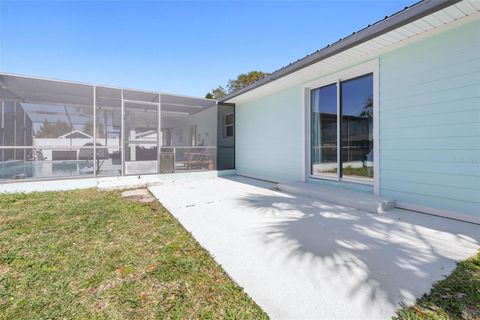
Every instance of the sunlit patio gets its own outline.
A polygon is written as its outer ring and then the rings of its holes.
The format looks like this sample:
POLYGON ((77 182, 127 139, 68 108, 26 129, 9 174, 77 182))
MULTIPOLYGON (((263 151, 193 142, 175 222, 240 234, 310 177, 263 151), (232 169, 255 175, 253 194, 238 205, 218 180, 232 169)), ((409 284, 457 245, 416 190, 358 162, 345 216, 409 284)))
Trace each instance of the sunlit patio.
POLYGON ((475 254, 480 246, 480 238, 477 225, 427 215, 405 210, 395 209, 383 214, 375 214, 310 198, 277 191, 272 183, 237 176, 235 177, 166 183, 149 188, 153 194, 212 255, 231 277, 274 319, 390 319, 401 302, 411 303, 430 290, 432 283, 441 279, 455 268, 457 262, 475 254))

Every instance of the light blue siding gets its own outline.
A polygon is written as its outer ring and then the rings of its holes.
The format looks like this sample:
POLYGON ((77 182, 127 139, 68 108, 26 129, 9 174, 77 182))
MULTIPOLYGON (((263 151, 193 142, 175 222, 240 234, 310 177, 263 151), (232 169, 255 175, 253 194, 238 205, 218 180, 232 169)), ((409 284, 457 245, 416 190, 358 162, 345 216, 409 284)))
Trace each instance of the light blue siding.
POLYGON ((252 102, 236 105, 236 165, 237 173, 277 181, 300 181, 302 177, 302 141, 303 131, 302 126, 303 122, 301 104, 303 91, 299 85, 256 100, 252 102))
POLYGON ((392 197, 402 202, 451 211, 480 216, 480 38, 478 34, 480 29, 480 22, 477 21, 399 49, 380 57, 380 160, 381 174, 380 189, 382 195, 392 197))
MULTIPOLYGON (((476 21, 395 50, 379 57, 380 83, 380 189, 381 195, 396 199, 400 202, 413 204, 476 216, 480 215, 480 21, 476 21)), ((238 173, 279 181, 301 181, 303 168, 302 127, 302 87, 298 85, 237 106, 236 164, 238 173)), ((369 192, 373 188, 368 186, 314 179, 308 179, 309 182, 369 192)))

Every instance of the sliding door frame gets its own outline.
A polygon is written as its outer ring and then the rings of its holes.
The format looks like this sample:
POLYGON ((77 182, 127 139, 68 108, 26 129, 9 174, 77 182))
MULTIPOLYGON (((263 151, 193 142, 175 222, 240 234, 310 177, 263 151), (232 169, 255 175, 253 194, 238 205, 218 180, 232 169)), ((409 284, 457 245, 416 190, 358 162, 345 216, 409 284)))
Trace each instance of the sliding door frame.
POLYGON ((377 59, 327 75, 303 85, 303 93, 305 121, 304 149, 305 151, 305 170, 304 174, 305 178, 311 178, 329 180, 340 182, 349 182, 370 185, 372 185, 374 193, 378 195, 380 190, 380 147, 379 94, 379 61, 377 59), (358 178, 346 177, 341 177, 341 142, 340 113, 341 109, 340 102, 340 82, 362 76, 367 74, 373 74, 373 158, 374 178, 370 180, 358 178), (329 85, 332 84, 337 84, 337 166, 337 176, 315 175, 311 172, 312 165, 311 152, 311 91, 317 88, 329 85))

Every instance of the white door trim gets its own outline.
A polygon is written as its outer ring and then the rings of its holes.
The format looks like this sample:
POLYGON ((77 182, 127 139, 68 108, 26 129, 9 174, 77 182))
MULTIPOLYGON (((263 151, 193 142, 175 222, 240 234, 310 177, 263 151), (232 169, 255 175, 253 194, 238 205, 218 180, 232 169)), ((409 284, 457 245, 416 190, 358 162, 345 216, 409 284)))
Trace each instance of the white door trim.
POLYGON ((373 150, 374 162, 374 177, 373 182, 359 179, 338 178, 333 180, 340 181, 356 182, 366 184, 372 184, 374 193, 379 196, 380 192, 380 121, 379 117, 380 113, 379 74, 379 58, 342 70, 324 77, 308 82, 302 85, 303 91, 302 103, 305 117, 304 151, 305 160, 304 162, 304 177, 305 181, 309 177, 332 180, 332 177, 311 176, 310 135, 311 126, 310 111, 310 91, 313 89, 346 80, 370 73, 373 73, 373 118, 373 132, 374 146, 373 150))

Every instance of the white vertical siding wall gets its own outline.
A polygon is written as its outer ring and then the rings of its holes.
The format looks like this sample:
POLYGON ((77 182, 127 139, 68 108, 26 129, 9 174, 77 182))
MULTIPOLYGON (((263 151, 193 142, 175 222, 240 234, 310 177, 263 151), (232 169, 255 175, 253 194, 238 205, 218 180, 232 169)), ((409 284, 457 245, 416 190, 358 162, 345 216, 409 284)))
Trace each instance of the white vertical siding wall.
POLYGON ((401 203, 408 203, 471 215, 480 217, 480 24, 480 20, 471 23, 397 50, 380 57, 380 124, 381 194, 395 198, 401 203))

